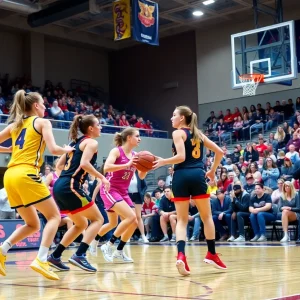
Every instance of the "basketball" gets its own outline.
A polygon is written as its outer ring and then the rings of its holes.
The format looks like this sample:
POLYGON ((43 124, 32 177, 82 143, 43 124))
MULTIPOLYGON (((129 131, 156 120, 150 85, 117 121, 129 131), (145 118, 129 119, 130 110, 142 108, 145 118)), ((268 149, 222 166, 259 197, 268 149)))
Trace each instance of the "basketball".
POLYGON ((138 160, 136 164, 136 168, 140 171, 145 172, 152 170, 153 164, 153 163, 156 159, 156 158, 153 154, 148 151, 142 151, 138 153, 137 152, 137 156, 138 160))

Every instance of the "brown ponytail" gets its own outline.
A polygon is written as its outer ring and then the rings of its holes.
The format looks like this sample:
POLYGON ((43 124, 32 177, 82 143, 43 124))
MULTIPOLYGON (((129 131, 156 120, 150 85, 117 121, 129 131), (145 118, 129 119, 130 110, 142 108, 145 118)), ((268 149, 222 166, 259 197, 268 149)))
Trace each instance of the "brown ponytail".
POLYGON ((75 142, 78 137, 79 131, 83 134, 86 134, 88 130, 89 126, 94 126, 95 120, 96 122, 96 117, 93 115, 88 115, 84 116, 80 115, 76 115, 74 118, 72 123, 70 127, 69 135, 69 139, 75 142))
POLYGON ((175 108, 178 110, 180 115, 185 117, 186 125, 189 126, 192 133, 193 139, 196 141, 203 141, 204 137, 203 133, 201 131, 198 127, 198 123, 197 116, 188 106, 179 106, 175 108))
POLYGON ((23 119, 26 114, 27 113, 31 111, 32 107, 33 104, 38 102, 41 98, 41 94, 33 92, 27 93, 23 90, 20 90, 15 94, 13 102, 10 108, 10 115, 7 121, 8 124, 13 123, 13 127, 12 130, 19 130, 23 123, 23 119))
POLYGON ((138 130, 139 129, 135 128, 128 127, 126 128, 120 132, 117 132, 114 137, 114 142, 117 147, 119 147, 123 145, 127 140, 128 135, 129 136, 132 136, 134 133, 138 131, 138 130))

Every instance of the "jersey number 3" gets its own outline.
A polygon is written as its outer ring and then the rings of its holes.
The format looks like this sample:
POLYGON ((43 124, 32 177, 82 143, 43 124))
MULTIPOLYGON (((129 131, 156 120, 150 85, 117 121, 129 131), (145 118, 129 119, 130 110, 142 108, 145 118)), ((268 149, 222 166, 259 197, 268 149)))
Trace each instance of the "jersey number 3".
POLYGON ((26 128, 22 129, 22 130, 16 140, 15 145, 15 146, 19 146, 19 149, 23 149, 23 146, 25 142, 26 128))
POLYGON ((193 139, 191 139, 192 146, 194 147, 192 153, 193 158, 197 159, 200 158, 201 154, 200 145, 200 141, 196 141, 193 139))

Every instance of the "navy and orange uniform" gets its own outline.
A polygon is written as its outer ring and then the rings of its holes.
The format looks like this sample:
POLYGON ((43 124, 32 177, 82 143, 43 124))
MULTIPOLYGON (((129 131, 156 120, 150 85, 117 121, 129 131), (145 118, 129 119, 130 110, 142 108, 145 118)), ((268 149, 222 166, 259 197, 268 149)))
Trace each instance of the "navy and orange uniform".
MULTIPOLYGON (((174 165, 174 171, 172 183, 172 187, 174 196, 173 201, 185 201, 191 199, 199 199, 208 198, 209 196, 207 193, 207 184, 205 178, 205 173, 203 159, 203 150, 204 146, 202 141, 194 140, 191 132, 189 128, 183 128, 179 129, 184 131, 186 135, 186 139, 184 143, 185 151, 185 160, 181 163, 174 165)), ((176 155, 177 153, 176 148, 173 142, 172 147, 173 154, 176 155)))
MULTIPOLYGON (((76 149, 74 151, 66 155, 66 163, 64 169, 61 174, 59 178, 56 182, 53 189, 54 197, 60 209, 61 213, 69 213, 74 214, 81 211, 86 209, 93 205, 91 198, 83 191, 82 186, 88 176, 88 174, 85 170, 81 168, 80 164, 83 152, 79 148, 82 141, 83 141, 89 137, 83 136, 75 141, 69 144, 76 149)), ((97 158, 97 154, 95 153, 92 158, 90 162, 93 166, 96 162, 97 158)))
POLYGON ((34 124, 38 116, 31 116, 23 119, 23 124, 20 129, 11 131, 12 147, 12 156, 4 176, 4 186, 7 192, 10 205, 12 208, 27 207, 47 199, 51 197, 49 190, 43 182, 39 175, 41 166, 43 163, 43 155, 46 145, 44 140, 42 134, 37 131, 34 124))

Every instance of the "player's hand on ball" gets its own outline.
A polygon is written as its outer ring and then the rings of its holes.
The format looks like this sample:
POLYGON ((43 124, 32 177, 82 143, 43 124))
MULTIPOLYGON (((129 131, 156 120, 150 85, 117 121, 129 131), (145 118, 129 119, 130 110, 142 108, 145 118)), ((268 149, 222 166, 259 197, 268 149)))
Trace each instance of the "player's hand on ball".
POLYGON ((128 163, 128 167, 131 167, 133 165, 134 167, 137 163, 138 161, 138 157, 139 156, 136 155, 132 156, 132 157, 128 163))
POLYGON ((206 172, 206 177, 210 179, 212 182, 215 178, 215 172, 212 170, 210 170, 206 172))
POLYGON ((105 178, 102 179, 102 185, 103 183, 106 192, 109 192, 110 188, 110 182, 105 178))
POLYGON ((152 169, 154 170, 161 167, 165 165, 164 163, 164 159, 160 157, 156 157, 156 159, 153 163, 153 167, 152 169))

